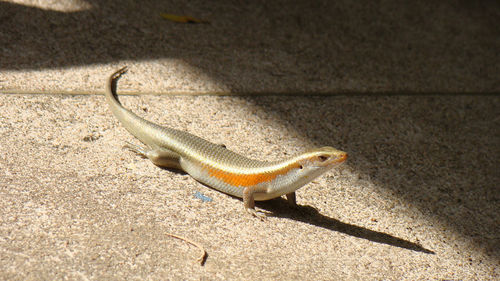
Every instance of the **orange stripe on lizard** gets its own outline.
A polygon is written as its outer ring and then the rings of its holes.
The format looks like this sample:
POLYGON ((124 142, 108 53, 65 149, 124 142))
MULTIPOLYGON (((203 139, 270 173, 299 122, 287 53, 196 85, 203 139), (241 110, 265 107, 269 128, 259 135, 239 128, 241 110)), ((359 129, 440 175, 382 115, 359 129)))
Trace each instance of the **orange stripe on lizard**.
POLYGON ((218 169, 206 166, 204 168, 208 173, 212 177, 214 177, 224 182, 233 186, 240 186, 244 187, 253 186, 265 182, 269 182, 273 180, 277 177, 281 175, 287 174, 291 169, 300 167, 300 164, 296 163, 292 163, 292 164, 274 172, 270 173, 248 174, 238 174, 226 172, 218 169))

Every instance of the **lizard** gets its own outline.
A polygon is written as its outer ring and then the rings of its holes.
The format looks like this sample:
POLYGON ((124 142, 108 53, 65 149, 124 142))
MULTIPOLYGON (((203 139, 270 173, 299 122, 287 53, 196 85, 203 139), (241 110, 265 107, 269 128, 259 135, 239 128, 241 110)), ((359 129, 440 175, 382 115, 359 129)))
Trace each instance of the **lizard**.
POLYGON ((125 128, 129 132, 146 146, 139 146, 128 143, 125 147, 146 158, 156 165, 164 168, 179 169, 185 172, 198 181, 221 192, 243 199, 245 210, 252 215, 261 218, 266 216, 255 210, 255 201, 268 200, 285 195, 290 205, 296 205, 296 190, 333 168, 344 162, 347 158, 347 153, 328 146, 310 150, 301 154, 279 161, 262 161, 248 158, 228 149, 223 145, 213 143, 187 132, 168 127, 164 127, 149 121, 139 116, 122 106, 117 97, 117 81, 129 69, 125 66, 111 74, 107 82, 106 99, 113 114, 125 128))

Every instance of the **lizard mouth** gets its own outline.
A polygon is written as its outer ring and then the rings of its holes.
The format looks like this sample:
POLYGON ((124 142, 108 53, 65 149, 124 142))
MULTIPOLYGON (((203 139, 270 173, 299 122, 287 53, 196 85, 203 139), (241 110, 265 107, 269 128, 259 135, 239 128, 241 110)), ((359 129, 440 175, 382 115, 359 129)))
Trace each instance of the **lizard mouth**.
POLYGON ((342 163, 348 158, 348 154, 346 153, 342 153, 342 154, 338 156, 336 162, 338 163, 342 163))
POLYGON ((323 166, 337 165, 341 164, 346 161, 347 157, 348 159, 348 154, 344 152, 334 155, 332 155, 328 160, 323 163, 322 162, 323 166))

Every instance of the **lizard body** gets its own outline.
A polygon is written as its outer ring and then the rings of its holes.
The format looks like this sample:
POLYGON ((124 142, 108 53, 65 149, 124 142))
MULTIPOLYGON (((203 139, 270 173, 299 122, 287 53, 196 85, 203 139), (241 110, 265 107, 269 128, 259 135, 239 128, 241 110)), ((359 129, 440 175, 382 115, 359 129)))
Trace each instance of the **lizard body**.
POLYGON ((227 149, 221 145, 215 144, 189 133, 167 127, 163 127, 148 121, 122 106, 116 96, 117 81, 127 70, 126 66, 112 74, 109 78, 106 93, 106 98, 111 110, 115 116, 129 132, 147 146, 141 147, 128 144, 130 149, 148 158, 156 165, 167 168, 175 168, 183 170, 197 180, 217 190, 243 199, 245 208, 251 215, 260 216, 255 210, 255 200, 267 200, 285 195, 291 203, 295 205, 295 191, 301 187, 332 168, 344 162, 347 157, 347 153, 328 147, 318 148, 281 161, 261 161, 248 158, 227 149))

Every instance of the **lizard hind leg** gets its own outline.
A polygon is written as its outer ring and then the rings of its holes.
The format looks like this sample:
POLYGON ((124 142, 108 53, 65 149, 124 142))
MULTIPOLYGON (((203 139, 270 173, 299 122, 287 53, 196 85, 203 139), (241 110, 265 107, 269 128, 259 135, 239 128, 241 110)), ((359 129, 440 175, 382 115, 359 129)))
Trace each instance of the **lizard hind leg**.
POLYGON ((153 149, 132 144, 128 142, 124 147, 144 157, 149 159, 152 163, 158 166, 165 168, 171 168, 175 169, 182 170, 179 162, 180 156, 176 153, 167 149, 161 148, 153 149))

